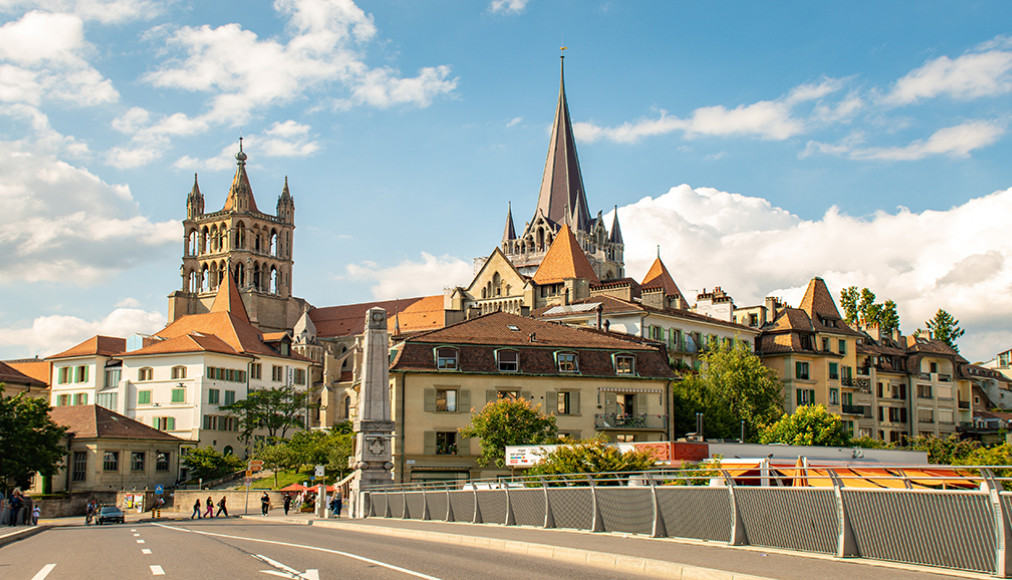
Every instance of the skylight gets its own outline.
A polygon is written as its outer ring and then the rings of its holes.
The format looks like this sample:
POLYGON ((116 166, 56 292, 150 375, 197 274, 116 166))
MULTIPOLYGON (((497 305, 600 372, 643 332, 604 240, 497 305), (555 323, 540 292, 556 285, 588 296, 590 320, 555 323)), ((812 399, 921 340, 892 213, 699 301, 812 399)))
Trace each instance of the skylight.
POLYGON ((518 326, 510 324, 511 325, 507 325, 508 329, 512 331, 518 331, 520 330, 518 326))

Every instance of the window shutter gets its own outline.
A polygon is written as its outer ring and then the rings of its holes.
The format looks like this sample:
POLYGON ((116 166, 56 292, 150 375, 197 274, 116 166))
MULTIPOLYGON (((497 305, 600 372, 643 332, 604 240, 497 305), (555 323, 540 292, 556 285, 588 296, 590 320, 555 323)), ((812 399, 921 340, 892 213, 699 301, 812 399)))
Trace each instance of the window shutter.
POLYGON ((425 431, 423 439, 423 455, 435 455, 436 439, 436 433, 433 431, 425 431))
POLYGON ((571 391, 570 394, 570 415, 580 415, 580 391, 571 391))
POLYGON ((497 400, 498 396, 498 391, 493 389, 486 389, 486 403, 493 402, 497 400))
POLYGON ((524 399, 528 401, 533 402, 533 396, 532 392, 528 391, 521 391, 520 396, 524 399))
POLYGON ((470 446, 471 438, 465 437, 458 431, 457 436, 457 455, 471 455, 470 446))
POLYGON ((604 392, 605 410, 605 414, 613 414, 617 412, 617 398, 616 393, 612 392, 604 392))
POLYGON ((169 431, 175 430, 175 418, 173 417, 168 417, 167 422, 169 431))
POLYGON ((634 409, 633 410, 635 414, 643 414, 647 412, 648 404, 648 395, 644 393, 640 393, 635 395, 634 409))
POLYGON ((466 413, 470 413, 471 409, 470 394, 470 389, 460 389, 458 392, 458 401, 457 408, 458 412, 466 413))
POLYGON ((425 389, 424 394, 424 411, 431 413, 436 411, 436 393, 435 389, 425 389))
POLYGON ((558 405, 558 391, 548 391, 546 394, 546 408, 542 410, 547 414, 553 414, 557 413, 558 405))
POLYGON ((81 382, 86 382, 88 379, 88 371, 89 367, 87 366, 83 366, 81 367, 82 371, 82 375, 81 382))
POLYGON ((802 389, 798 389, 796 393, 796 397, 797 401, 796 402, 798 406, 802 405, 802 389))

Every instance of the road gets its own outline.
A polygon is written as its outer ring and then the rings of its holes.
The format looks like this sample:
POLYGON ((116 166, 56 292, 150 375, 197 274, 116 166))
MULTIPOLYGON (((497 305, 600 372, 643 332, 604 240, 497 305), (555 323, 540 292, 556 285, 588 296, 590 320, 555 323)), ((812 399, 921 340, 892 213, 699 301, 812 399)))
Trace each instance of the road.
POLYGON ((437 578, 442 579, 507 578, 542 579, 578 578, 585 579, 630 577, 626 574, 500 552, 410 539, 396 539, 335 529, 230 519, 193 521, 185 520, 105 526, 70 526, 54 528, 0 548, 0 578, 7 580, 107 580, 111 578, 143 578, 161 576, 168 578, 284 578, 308 580, 437 578))

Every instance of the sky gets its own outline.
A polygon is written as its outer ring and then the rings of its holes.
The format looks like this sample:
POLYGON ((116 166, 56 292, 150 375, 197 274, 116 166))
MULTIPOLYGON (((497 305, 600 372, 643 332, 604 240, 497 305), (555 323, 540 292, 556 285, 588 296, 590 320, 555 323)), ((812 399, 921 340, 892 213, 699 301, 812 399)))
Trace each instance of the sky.
POLYGON ((473 258, 489 255, 500 241, 509 202, 519 230, 533 216, 558 93, 560 47, 565 49, 565 81, 591 213, 619 211, 628 276, 641 279, 658 252, 685 294, 720 286, 744 307, 777 295, 796 307, 810 278, 820 275, 834 293, 854 284, 898 303, 903 333, 913 333, 941 307, 956 316, 967 333, 958 341, 963 356, 981 362, 1012 346, 1012 252, 1007 231, 1012 210, 1012 4, 1005 2, 625 2, 582 0, 303 0, 186 2, 174 0, 0 0, 0 240, 0 359, 51 355, 96 334, 120 336, 156 331, 166 323, 167 295, 181 287, 182 221, 195 172, 209 212, 223 207, 241 135, 258 207, 272 212, 287 176, 296 207, 294 294, 322 306, 436 294, 471 281, 473 258))

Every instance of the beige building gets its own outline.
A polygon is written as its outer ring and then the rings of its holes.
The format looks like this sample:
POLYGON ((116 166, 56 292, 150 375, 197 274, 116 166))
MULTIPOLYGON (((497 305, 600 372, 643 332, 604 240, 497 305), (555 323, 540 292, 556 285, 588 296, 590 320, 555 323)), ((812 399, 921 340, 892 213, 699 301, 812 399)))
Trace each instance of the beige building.
POLYGON ((48 383, 33 377, 17 369, 14 366, 0 361, 0 395, 11 397, 24 392, 27 396, 48 398, 48 393, 47 391, 48 383))
POLYGON ((494 468, 479 468, 475 461, 480 450, 479 442, 460 438, 459 429, 470 423, 472 412, 499 398, 521 398, 531 401, 547 413, 556 415, 560 435, 583 439, 601 432, 611 441, 666 441, 671 437, 670 394, 675 375, 669 367, 663 345, 620 334, 556 324, 500 311, 409 338, 397 345, 390 371, 392 410, 396 424, 394 454, 395 478, 401 481, 451 480, 488 476, 500 472, 494 468))

